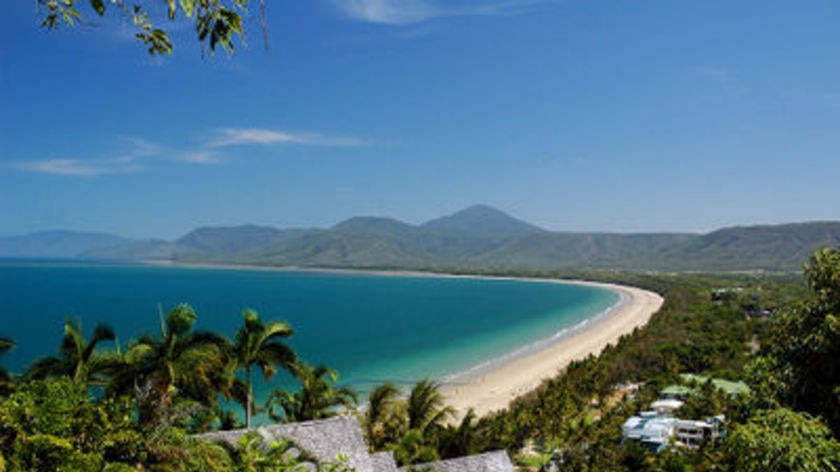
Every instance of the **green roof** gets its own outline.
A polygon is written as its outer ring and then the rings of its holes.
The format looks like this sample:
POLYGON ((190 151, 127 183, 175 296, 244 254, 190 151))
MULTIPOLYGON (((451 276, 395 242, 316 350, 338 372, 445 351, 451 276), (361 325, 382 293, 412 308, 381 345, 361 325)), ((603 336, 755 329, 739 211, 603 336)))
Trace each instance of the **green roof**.
POLYGON ((681 385, 671 385, 661 390, 661 395, 680 396, 692 395, 696 392, 688 387, 681 385))
MULTIPOLYGON (((750 388, 742 381, 731 381, 723 379, 713 378, 710 380, 716 388, 721 390, 730 395, 746 394, 750 392, 750 388)), ((692 374, 681 374, 681 379, 686 383, 695 382, 702 385, 708 382, 709 378, 703 376, 692 374)))

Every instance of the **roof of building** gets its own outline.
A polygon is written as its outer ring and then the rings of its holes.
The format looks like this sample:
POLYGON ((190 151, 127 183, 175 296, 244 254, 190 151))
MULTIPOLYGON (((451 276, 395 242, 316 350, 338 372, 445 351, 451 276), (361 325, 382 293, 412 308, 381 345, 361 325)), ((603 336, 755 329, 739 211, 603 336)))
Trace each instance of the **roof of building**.
POLYGON ((650 408, 654 410, 660 411, 673 411, 678 409, 684 405, 683 401, 675 399, 659 399, 650 404, 650 408))
POLYGON ((647 414, 642 416, 634 416, 625 421, 622 428, 622 434, 625 439, 635 439, 647 442, 661 443, 666 442, 672 433, 676 420, 673 418, 647 414))
POLYGON ((683 397, 689 395, 694 394, 694 390, 692 388, 681 385, 670 385, 661 390, 660 395, 668 397, 683 397))
MULTIPOLYGON (((276 438, 282 438, 293 441, 296 445, 313 455, 320 461, 336 461, 337 455, 343 455, 348 457, 347 465, 357 472, 389 472, 396 468, 377 469, 377 465, 385 464, 386 460, 378 460, 374 461, 368 452, 362 434, 362 430, 356 417, 348 415, 321 420, 287 424, 278 424, 261 427, 257 430, 276 438)), ((234 444, 250 430, 241 429, 237 430, 213 432, 195 436, 200 439, 215 441, 219 440, 234 444)))
POLYGON ((508 454, 503 450, 470 456, 404 467, 399 470, 406 472, 416 470, 442 472, 514 472, 514 467, 509 458, 508 454))
POLYGON ((371 460, 375 471, 380 472, 398 472, 399 470, 393 455, 394 452, 388 451, 371 454, 371 460))
MULTIPOLYGON (((710 380, 714 386, 719 389, 730 395, 735 395, 749 393, 750 389, 743 381, 731 381, 723 379, 713 378, 710 380)), ((709 381, 708 377, 687 373, 680 375, 683 381, 688 383, 693 382, 700 384, 704 384, 709 381)))
MULTIPOLYGON (((282 438, 290 441, 322 462, 334 462, 339 454, 348 457, 346 465, 356 472, 397 472, 409 469, 398 469, 392 451, 370 454, 367 449, 360 424, 356 416, 348 415, 328 419, 288 424, 276 424, 249 430, 256 431, 268 438, 282 438)), ((413 470, 430 470, 440 472, 515 472, 506 451, 502 450, 487 453, 413 466, 413 470)), ((250 431, 245 429, 221 431, 196 435, 196 438, 211 441, 223 441, 233 444, 250 431)))

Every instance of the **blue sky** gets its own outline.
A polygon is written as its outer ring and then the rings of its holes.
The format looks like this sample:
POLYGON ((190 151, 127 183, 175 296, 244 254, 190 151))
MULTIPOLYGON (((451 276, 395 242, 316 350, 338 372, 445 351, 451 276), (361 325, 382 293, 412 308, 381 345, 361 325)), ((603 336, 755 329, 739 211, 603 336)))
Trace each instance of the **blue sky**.
POLYGON ((391 216, 415 224, 482 202, 554 231, 707 231, 730 225, 840 219, 840 2, 619 0, 309 0, 268 3, 270 49, 264 49, 256 16, 247 19, 248 45, 232 54, 203 55, 186 24, 168 25, 177 47, 172 57, 150 58, 135 39, 129 22, 115 14, 100 21, 84 8, 93 24, 50 32, 42 30, 32 1, 9 2, 0 18, 0 236, 60 228, 113 232, 127 236, 175 238, 197 226, 253 223, 284 227, 324 227, 356 215, 391 216))

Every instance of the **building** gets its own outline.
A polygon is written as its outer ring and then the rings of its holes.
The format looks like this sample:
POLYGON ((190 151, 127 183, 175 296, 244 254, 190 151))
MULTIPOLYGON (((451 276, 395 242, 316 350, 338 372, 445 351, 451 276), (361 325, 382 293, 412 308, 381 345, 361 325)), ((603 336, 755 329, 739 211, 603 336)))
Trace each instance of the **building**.
POLYGON ((704 442, 710 440, 714 440, 724 436, 725 432, 722 427, 725 418, 722 414, 712 418, 708 418, 704 421, 686 420, 676 420, 674 427, 674 438, 676 442, 687 447, 692 448, 698 447, 704 442))
MULTIPOLYGON (((369 453, 365 443, 361 426, 355 416, 347 415, 327 419, 297 423, 268 425, 256 429, 268 442, 280 439, 290 441, 320 461, 326 462, 335 461, 339 455, 347 457, 346 465, 357 472, 408 472, 408 468, 399 469, 391 452, 369 453)), ((445 472, 514 472, 514 468, 505 450, 412 466, 414 470, 445 472)), ((240 430, 221 431, 196 435, 197 438, 209 441, 223 441, 233 445, 246 434, 254 430, 238 429, 240 430)))
POLYGON ((652 411, 648 411, 632 417, 625 421, 622 427, 622 441, 637 441, 654 452, 658 452, 672 444, 693 448, 699 447, 703 442, 720 438, 726 434, 723 425, 725 417, 721 415, 701 421, 675 418, 667 414, 662 414, 652 411))
POLYGON ((652 450, 657 452, 668 446, 674 434, 674 428, 676 419, 666 415, 661 415, 653 411, 643 412, 638 416, 634 416, 625 421, 622 427, 622 441, 637 441, 652 450))

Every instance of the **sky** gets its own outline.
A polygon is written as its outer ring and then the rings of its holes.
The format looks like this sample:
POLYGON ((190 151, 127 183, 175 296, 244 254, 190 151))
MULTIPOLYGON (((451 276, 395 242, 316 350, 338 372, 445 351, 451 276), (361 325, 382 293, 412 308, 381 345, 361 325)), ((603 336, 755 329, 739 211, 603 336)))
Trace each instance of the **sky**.
POLYGON ((130 237, 174 239, 197 227, 255 224, 283 227, 327 227, 353 216, 386 216, 417 224, 482 202, 552 231, 705 232, 728 226, 840 219, 840 1, 643 0, 320 0, 267 2, 268 48, 262 40, 256 0, 245 22, 246 35, 233 54, 202 52, 188 22, 156 18, 176 42, 173 56, 150 57, 135 38, 130 20, 114 12, 100 19, 81 1, 85 24, 48 32, 38 26, 43 16, 33 1, 6 2, 0 15, 0 237, 56 228, 108 232, 130 237))

